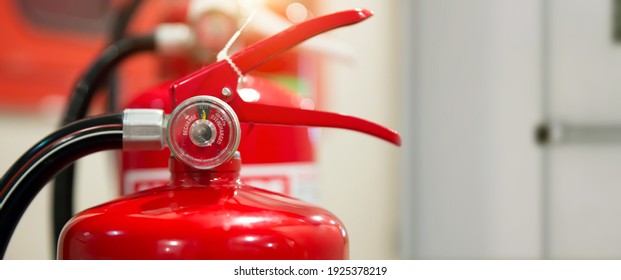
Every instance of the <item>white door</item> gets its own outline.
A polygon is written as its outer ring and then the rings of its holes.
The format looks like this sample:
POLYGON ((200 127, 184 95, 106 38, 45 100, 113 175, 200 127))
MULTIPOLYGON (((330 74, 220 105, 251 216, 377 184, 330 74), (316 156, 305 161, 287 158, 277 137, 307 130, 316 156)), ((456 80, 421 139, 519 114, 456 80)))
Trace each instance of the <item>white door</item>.
POLYGON ((621 44, 614 36, 615 10, 620 1, 550 0, 548 12, 549 31, 548 46, 549 80, 547 113, 551 119, 563 123, 573 135, 565 135, 580 140, 572 141, 567 140, 550 146, 544 171, 548 175, 543 186, 547 192, 547 206, 546 213, 548 221, 546 249, 549 258, 557 259, 574 258, 621 258, 621 142, 618 137, 621 127, 621 44))

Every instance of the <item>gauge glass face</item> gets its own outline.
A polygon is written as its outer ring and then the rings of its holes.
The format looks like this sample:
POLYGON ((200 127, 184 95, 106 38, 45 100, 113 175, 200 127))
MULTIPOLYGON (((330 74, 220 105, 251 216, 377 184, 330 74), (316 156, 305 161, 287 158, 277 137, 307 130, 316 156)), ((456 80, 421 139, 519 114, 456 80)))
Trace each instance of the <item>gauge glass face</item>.
POLYGON ((239 123, 232 109, 225 103, 213 97, 205 96, 199 96, 187 100, 179 105, 174 111, 169 123, 169 133, 168 137, 169 145, 174 156, 183 162, 196 168, 203 169, 211 168, 221 164, 232 156, 237 149, 239 142, 239 123))

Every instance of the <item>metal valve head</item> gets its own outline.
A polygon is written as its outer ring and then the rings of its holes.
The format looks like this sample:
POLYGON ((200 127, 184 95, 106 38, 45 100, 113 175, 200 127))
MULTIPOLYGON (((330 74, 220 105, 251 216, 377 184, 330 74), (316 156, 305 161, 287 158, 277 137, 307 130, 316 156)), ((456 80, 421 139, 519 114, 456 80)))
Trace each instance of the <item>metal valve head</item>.
POLYGON ((170 119, 167 138, 168 144, 174 156, 183 162, 199 169, 208 169, 223 163, 232 157, 238 146, 240 138, 239 122, 261 124, 328 127, 348 129, 372 135, 397 145, 401 143, 400 136, 395 132, 380 125, 355 117, 333 113, 254 103, 244 101, 236 90, 243 75, 284 51, 305 40, 332 29, 358 23, 370 17, 372 12, 362 9, 354 9, 320 17, 295 25, 273 36, 256 43, 240 51, 229 58, 210 65, 176 81, 170 87, 172 104, 176 106, 170 119))

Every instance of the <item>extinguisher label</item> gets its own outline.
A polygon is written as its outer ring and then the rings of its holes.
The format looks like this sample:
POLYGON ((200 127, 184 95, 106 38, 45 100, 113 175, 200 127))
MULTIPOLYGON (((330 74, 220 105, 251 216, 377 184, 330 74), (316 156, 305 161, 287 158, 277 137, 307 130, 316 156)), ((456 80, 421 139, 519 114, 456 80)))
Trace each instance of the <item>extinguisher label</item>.
POLYGON ((127 170, 125 173, 124 182, 124 194, 128 194, 153 188, 166 184, 169 180, 170 176, 170 172, 168 168, 151 168, 149 169, 139 169, 127 170))
MULTIPOLYGON (((317 202, 318 198, 318 183, 317 168, 314 163, 278 163, 276 164, 244 164, 241 173, 242 180, 249 185, 280 193, 301 199, 310 202, 317 202)), ((168 182, 170 175, 168 168, 154 168, 150 169, 135 169, 126 171, 124 181, 124 194, 128 194, 164 185, 168 182)))
POLYGON ((242 180, 249 185, 281 193, 310 202, 317 202, 318 198, 318 185, 317 166, 313 163, 280 163, 276 164, 244 164, 241 171, 242 180))

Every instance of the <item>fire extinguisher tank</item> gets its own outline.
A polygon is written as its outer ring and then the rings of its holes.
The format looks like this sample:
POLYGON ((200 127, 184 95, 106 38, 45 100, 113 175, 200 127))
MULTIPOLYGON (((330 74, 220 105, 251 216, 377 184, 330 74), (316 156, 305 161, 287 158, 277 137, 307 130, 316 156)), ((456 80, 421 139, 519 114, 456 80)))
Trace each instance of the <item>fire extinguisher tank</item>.
POLYGON ((87 210, 74 217, 64 228, 59 241, 58 259, 346 259, 348 255, 348 238, 344 225, 330 212, 294 198, 246 185, 239 178, 241 159, 237 155, 226 163, 209 170, 195 169, 170 158, 171 181, 164 186, 136 193, 87 210))

